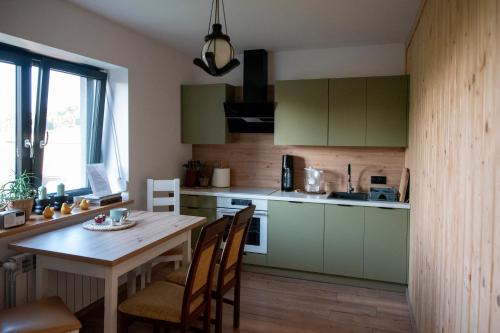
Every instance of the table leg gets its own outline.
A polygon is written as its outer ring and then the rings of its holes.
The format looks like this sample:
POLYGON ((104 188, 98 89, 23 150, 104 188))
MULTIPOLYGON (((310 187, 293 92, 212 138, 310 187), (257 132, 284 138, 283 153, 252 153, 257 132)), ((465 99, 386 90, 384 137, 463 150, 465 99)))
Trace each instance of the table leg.
POLYGON ((135 294, 136 292, 136 269, 134 269, 127 274, 127 296, 129 296, 129 297, 135 294))
POLYGON ((182 253, 183 251, 183 266, 187 267, 190 264, 191 260, 191 250, 192 252, 191 245, 191 233, 192 232, 188 231, 186 233, 187 237, 187 239, 183 246, 182 253))
POLYGON ((115 333, 117 330, 117 315, 118 277, 113 269, 109 269, 105 275, 105 284, 104 307, 104 333, 115 333))
POLYGON ((41 258, 37 258, 36 277, 36 298, 39 299, 48 296, 48 270, 44 268, 42 262, 41 258))

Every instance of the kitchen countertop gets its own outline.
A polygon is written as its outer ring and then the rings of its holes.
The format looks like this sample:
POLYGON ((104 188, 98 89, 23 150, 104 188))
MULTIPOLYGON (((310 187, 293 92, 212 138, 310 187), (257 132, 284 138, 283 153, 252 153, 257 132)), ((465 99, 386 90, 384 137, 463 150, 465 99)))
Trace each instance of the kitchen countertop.
POLYGON ((373 201, 347 200, 339 199, 327 199, 327 194, 321 195, 314 195, 296 192, 285 192, 277 189, 267 188, 230 187, 230 188, 181 188, 181 194, 192 195, 198 195, 222 197, 230 197, 254 199, 259 199, 283 201, 295 201, 311 203, 332 204, 359 206, 389 208, 410 209, 410 203, 373 201))

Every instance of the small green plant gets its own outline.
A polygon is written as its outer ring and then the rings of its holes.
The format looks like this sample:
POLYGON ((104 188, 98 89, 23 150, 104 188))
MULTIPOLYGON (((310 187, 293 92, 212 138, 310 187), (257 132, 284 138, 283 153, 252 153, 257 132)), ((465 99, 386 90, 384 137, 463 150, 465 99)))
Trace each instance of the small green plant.
POLYGON ((5 206, 9 202, 19 200, 32 199, 36 197, 37 191, 33 184, 35 183, 33 181, 35 178, 34 174, 25 171, 15 179, 4 184, 0 188, 0 206, 5 206))

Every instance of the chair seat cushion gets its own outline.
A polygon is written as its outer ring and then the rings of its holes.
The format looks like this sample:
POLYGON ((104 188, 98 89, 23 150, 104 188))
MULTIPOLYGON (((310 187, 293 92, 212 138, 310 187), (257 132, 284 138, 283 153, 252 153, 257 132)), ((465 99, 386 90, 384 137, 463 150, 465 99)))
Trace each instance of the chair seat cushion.
POLYGON ((165 321, 177 323, 181 322, 181 315, 184 290, 183 286, 169 282, 159 281, 160 282, 155 282, 123 302, 119 306, 119 312, 141 317, 165 321))
POLYGON ((75 331, 81 329, 81 324, 78 320, 65 305, 59 297, 55 296, 40 300, 30 304, 6 310, 0 312, 0 332, 5 333, 9 333, 13 332, 20 333, 44 333, 49 332, 54 333, 75 331))
MULTIPOLYGON (((177 270, 167 275, 166 280, 179 285, 184 286, 186 282, 187 272, 187 268, 184 266, 177 270)), ((216 264, 214 268, 212 288, 215 291, 217 287, 217 282, 220 268, 220 264, 216 264)), ((235 277, 235 273, 236 272, 232 271, 225 276, 224 283, 227 283, 235 277)))

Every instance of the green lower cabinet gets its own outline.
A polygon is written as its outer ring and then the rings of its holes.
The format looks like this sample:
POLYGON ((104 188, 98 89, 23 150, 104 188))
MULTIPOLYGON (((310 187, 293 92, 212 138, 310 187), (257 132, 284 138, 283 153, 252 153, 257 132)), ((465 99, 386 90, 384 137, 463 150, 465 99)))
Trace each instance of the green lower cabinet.
MULTIPOLYGON (((215 209, 205 208, 197 208, 181 207, 181 214, 183 215, 187 215, 205 217, 207 220, 207 224, 216 220, 216 211, 215 209)), ((191 233, 191 242, 193 249, 195 246, 202 228, 202 226, 201 226, 194 228, 191 233)))
POLYGON ((324 273, 352 277, 363 278, 363 263, 364 223, 364 208, 352 206, 326 205, 325 210, 325 225, 324 248, 324 273))
POLYGON ((365 212, 364 260, 364 278, 375 280, 407 284, 407 244, 408 222, 408 211, 403 209, 394 209, 372 208, 366 207, 365 212))
POLYGON ((324 216, 324 204, 299 203, 280 201, 269 201, 268 212, 269 210, 268 227, 268 246, 267 265, 274 267, 313 272, 323 272, 323 254, 324 216))
POLYGON ((243 255, 242 262, 246 264, 265 266, 267 265, 267 255, 263 254, 253 253, 248 253, 248 252, 243 255))

